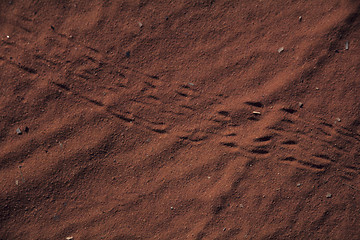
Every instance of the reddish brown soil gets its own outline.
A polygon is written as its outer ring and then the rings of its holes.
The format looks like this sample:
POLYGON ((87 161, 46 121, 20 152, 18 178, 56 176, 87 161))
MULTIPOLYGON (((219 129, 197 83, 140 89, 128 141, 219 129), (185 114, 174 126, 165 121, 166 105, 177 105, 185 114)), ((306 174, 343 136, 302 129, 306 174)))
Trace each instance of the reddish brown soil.
POLYGON ((225 0, 167 1, 134 0, 122 1, 96 0, 92 1, 2 0, 0 4, 0 121, 0 239, 64 239, 69 236, 82 239, 360 239, 360 2, 353 0, 282 1, 268 0, 229 1, 225 0), (23 132, 20 136, 16 132, 17 127, 23 132), (350 48, 345 50, 347 40, 350 48))

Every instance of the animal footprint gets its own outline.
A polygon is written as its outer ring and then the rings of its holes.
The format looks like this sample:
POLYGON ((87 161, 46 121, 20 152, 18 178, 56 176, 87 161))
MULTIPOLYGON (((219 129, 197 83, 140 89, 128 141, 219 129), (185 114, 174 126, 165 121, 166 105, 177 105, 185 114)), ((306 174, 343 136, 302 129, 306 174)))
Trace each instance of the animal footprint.
POLYGON ((265 136, 254 139, 254 142, 265 142, 269 141, 274 137, 272 135, 269 135, 265 136))

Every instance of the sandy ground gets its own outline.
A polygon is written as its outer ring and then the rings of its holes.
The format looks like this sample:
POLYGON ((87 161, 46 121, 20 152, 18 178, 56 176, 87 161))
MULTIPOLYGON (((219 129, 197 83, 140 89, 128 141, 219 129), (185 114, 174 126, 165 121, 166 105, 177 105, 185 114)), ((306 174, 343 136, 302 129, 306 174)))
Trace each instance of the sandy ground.
POLYGON ((223 0, 169 1, 132 0, 124 1, 95 0, 91 1, 2 0, 0 7, 0 239, 113 239, 360 239, 360 2, 355 0, 278 1, 272 0, 227 1, 223 0))

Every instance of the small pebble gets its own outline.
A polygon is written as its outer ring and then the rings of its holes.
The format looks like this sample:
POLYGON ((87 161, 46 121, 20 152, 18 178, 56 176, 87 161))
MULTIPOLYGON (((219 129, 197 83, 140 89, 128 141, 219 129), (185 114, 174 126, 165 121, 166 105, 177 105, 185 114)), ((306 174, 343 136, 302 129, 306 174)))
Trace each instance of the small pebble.
POLYGON ((139 27, 142 28, 143 26, 144 25, 140 22, 138 22, 139 27))
POLYGON ((239 205, 241 209, 242 208, 245 206, 242 204, 239 205))
POLYGON ((10 36, 9 35, 6 36, 9 40, 10 36))
POLYGON ((299 183, 298 182, 297 187, 300 187, 302 185, 299 183))
POLYGON ((317 87, 314 89, 319 90, 319 88, 317 87))
POLYGON ((331 193, 327 193, 326 196, 327 198, 331 198, 332 196, 332 194, 331 193))
POLYGON ((17 127, 16 132, 19 136, 20 134, 21 136, 22 132, 19 127, 18 129, 17 127))
POLYGON ((302 20, 302 16, 299 16, 299 22, 303 21, 302 20))
POLYGON ((349 42, 347 40, 345 43, 345 50, 349 50, 349 42))
POLYGON ((341 119, 340 118, 336 118, 337 123, 338 122, 341 122, 341 119))
POLYGON ((284 51, 284 47, 280 47, 278 50, 278 53, 280 53, 284 51))
POLYGON ((257 111, 256 111, 251 112, 255 115, 261 115, 261 113, 257 111))
POLYGON ((222 231, 226 231, 226 227, 222 229, 224 230, 222 231))
POLYGON ((170 207, 171 210, 174 210, 174 207, 170 207))
POLYGON ((75 238, 71 236, 68 237, 66 237, 66 240, 73 240, 75 238))
POLYGON ((301 108, 303 107, 303 103, 301 102, 298 103, 300 109, 301 108))

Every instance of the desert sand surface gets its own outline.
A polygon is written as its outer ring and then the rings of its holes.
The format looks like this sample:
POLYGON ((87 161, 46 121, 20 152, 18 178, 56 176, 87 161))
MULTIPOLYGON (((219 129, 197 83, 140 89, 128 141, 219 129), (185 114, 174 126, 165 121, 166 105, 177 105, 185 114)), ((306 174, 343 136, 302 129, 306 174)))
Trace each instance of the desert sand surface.
POLYGON ((215 0, 188 0, 162 1, 130 0, 124 1, 94 0, 88 1, 2 0, 0 7, 0 239, 84 239, 360 239, 360 2, 356 0, 318 0, 314 1, 256 0, 235 1, 215 0))

